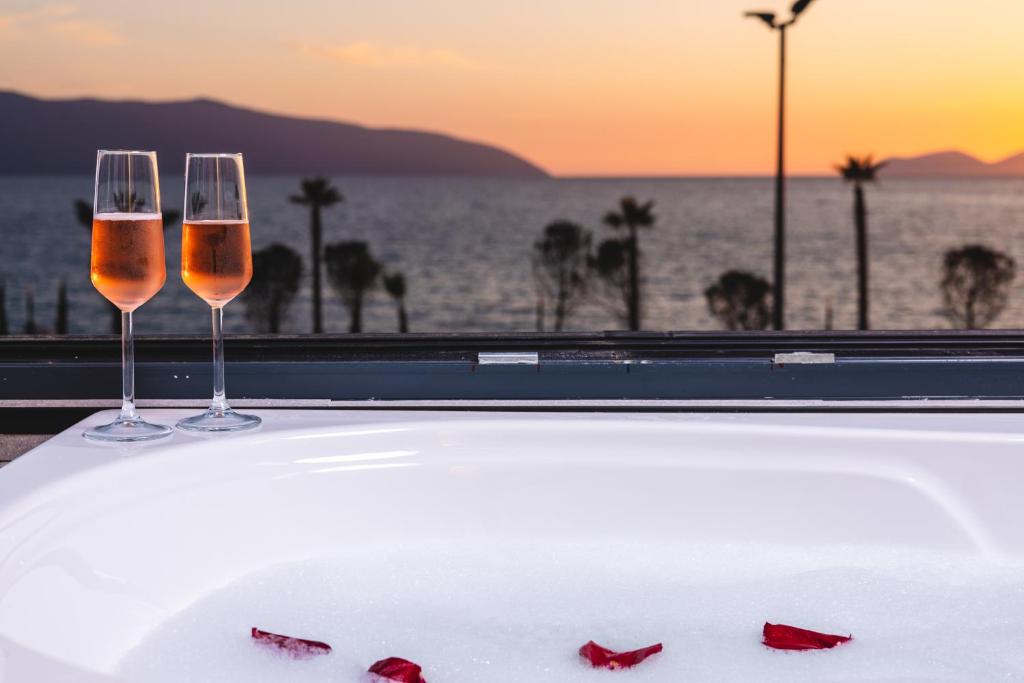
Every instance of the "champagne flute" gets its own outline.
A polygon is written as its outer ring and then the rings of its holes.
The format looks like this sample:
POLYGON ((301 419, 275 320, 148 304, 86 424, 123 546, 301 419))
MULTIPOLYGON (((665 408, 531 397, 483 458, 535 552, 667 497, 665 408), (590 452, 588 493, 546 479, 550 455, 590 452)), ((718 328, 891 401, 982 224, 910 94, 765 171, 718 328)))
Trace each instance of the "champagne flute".
POLYGON ((176 425, 183 430, 206 432, 233 431, 254 428, 262 422, 258 416, 237 413, 229 407, 225 394, 223 334, 223 307, 245 289, 252 277, 252 263, 249 223, 242 154, 193 154, 189 153, 186 158, 185 199, 182 241, 182 278, 188 287, 211 306, 214 368, 213 398, 209 409, 203 414, 180 420, 176 425))
POLYGON ((117 151, 99 150, 97 156, 94 196, 90 278, 95 288, 122 312, 122 381, 123 397, 120 415, 111 423, 89 429, 84 434, 85 438, 102 441, 143 441, 164 437, 173 432, 169 426, 149 423, 139 417, 134 402, 133 312, 161 289, 166 279, 165 254, 156 153, 149 151, 117 151))

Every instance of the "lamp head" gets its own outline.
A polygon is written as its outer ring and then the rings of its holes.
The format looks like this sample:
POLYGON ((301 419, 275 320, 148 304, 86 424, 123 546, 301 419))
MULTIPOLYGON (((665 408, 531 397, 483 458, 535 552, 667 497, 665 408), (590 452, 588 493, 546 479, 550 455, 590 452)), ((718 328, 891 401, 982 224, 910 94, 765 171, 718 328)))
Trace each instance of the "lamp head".
POLYGON ((797 0, 792 6, 791 11, 793 15, 794 19, 805 10, 810 5, 813 0, 797 0))
MULTIPOLYGON (((745 17, 758 18, 768 25, 772 29, 776 28, 776 24, 775 20, 776 16, 774 12, 760 11, 749 11, 744 14, 745 17)), ((808 2, 811 0, 798 0, 801 2, 808 2)))

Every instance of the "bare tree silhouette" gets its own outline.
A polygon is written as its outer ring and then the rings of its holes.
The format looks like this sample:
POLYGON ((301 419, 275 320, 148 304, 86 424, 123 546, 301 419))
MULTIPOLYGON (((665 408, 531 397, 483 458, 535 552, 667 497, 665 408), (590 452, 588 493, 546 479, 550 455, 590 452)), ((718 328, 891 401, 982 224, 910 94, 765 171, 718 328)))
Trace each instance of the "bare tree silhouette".
POLYGON ((62 279, 59 284, 57 299, 55 321, 55 333, 61 335, 66 335, 68 332, 68 302, 66 281, 62 279))
POLYGON ((170 226, 176 224, 181 216, 181 212, 174 209, 162 209, 162 226, 165 231, 170 226))
POLYGON ((869 330, 868 247, 867 211, 864 194, 864 184, 875 181, 878 172, 886 162, 876 162, 870 154, 861 158, 848 154, 845 163, 835 167, 845 181, 852 183, 854 190, 854 220, 856 232, 856 244, 858 285, 858 330, 869 330))
POLYGON ((589 262, 592 240, 591 233, 575 223, 567 221, 557 221, 546 226, 542 238, 534 242, 532 262, 534 278, 539 292, 538 329, 544 330, 544 304, 546 300, 553 300, 554 331, 561 331, 567 318, 587 293, 590 271, 589 262))
POLYGON ((332 285, 341 298, 350 315, 349 333, 362 332, 362 314, 365 295, 376 287, 383 268, 381 264, 373 258, 365 241, 344 241, 326 247, 324 253, 328 277, 332 285))
MULTIPOLYGON (((82 226, 91 231, 93 219, 93 205, 88 201, 81 199, 74 199, 73 207, 76 218, 82 226)), ((108 307, 110 317, 109 329, 112 334, 121 335, 121 311, 115 305, 104 299, 108 307)), ((181 215, 179 211, 172 209, 165 209, 162 213, 164 230, 177 222, 181 215)), ((123 202, 123 197, 119 194, 114 201, 123 202)), ((137 203, 133 196, 132 203, 137 203)))
POLYGON ((605 240, 599 244, 596 254, 591 259, 590 266, 603 284, 612 313, 623 327, 629 327, 631 320, 631 311, 632 291, 630 287, 629 258, 629 248, 624 240, 614 238, 605 240))
POLYGON ((762 330, 767 328, 771 320, 772 310, 771 293, 772 285, 762 277, 747 272, 731 270, 724 273, 704 292, 710 313, 721 322, 727 330, 762 330))
POLYGON ((994 321, 1004 310, 1008 301, 1010 285, 1015 277, 1016 265, 1010 256, 982 245, 967 245, 960 248, 947 251, 944 256, 941 286, 945 306, 944 313, 954 326, 969 329, 982 328, 994 321))
POLYGON ((290 202, 309 207, 310 211, 311 259, 313 278, 313 333, 323 332, 322 312, 321 260, 322 256, 322 209, 344 201, 343 195, 325 178, 319 177, 301 180, 301 194, 290 196, 290 202))
POLYGON ((75 199, 73 205, 76 216, 77 219, 82 226, 91 230, 93 219, 93 205, 90 203, 82 199, 75 199))
POLYGON ((657 219, 653 212, 653 200, 640 205, 632 196, 625 196, 620 201, 618 211, 609 211, 604 218, 604 223, 615 230, 626 229, 627 235, 622 241, 625 249, 627 276, 628 275, 626 300, 627 306, 627 324, 629 330, 637 330, 641 329, 642 313, 642 295, 641 291, 642 281, 640 270, 639 228, 651 228, 657 219))
POLYGON ((298 253, 288 247, 277 242, 253 253, 253 279, 241 297, 246 309, 246 316, 257 332, 278 334, 281 330, 281 324, 299 289, 302 271, 302 260, 298 253))
POLYGON ((409 327, 405 301, 407 290, 407 285, 405 277, 402 273, 386 274, 383 278, 384 288, 396 304, 398 317, 398 330, 401 334, 409 332, 409 327))

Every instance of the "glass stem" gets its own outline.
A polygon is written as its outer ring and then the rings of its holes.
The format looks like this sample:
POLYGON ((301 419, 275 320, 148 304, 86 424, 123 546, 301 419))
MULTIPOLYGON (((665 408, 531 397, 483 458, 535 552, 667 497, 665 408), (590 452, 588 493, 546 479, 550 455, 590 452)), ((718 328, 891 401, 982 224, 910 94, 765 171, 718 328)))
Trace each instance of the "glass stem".
POLYGON ((122 406, 119 421, 133 421, 138 420, 134 399, 134 363, 133 326, 132 311, 121 311, 122 330, 121 339, 122 365, 122 406))
POLYGON ((214 371, 213 396, 211 404, 211 412, 224 412, 230 410, 225 394, 224 363, 223 322, 223 307, 212 307, 212 334, 214 371))

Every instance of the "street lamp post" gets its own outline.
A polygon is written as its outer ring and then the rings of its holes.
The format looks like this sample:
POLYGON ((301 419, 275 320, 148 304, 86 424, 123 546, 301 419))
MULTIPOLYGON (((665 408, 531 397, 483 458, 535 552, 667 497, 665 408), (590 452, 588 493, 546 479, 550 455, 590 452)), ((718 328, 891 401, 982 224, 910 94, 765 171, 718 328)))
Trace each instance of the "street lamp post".
POLYGON ((778 32, 780 41, 779 58, 778 115, 777 128, 777 156, 775 183, 774 229, 773 326, 776 330, 785 329, 785 168, 784 160, 785 116, 786 30, 796 22, 799 16, 813 0, 798 0, 791 7, 791 18, 784 22, 778 22, 775 13, 764 11, 747 12, 744 16, 760 19, 771 29, 778 32))

